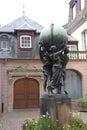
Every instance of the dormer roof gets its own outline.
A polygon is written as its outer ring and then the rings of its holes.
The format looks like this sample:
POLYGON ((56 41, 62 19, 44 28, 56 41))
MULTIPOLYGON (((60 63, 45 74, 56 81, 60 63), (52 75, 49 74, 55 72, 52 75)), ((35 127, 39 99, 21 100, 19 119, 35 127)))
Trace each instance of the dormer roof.
POLYGON ((16 30, 31 30, 29 31, 33 30, 31 31, 37 31, 35 32, 40 33, 43 28, 44 27, 31 19, 30 20, 27 16, 23 15, 24 16, 20 17, 12 22, 6 25, 1 27, 0 30, 0 32, 5 32, 12 33, 16 30))

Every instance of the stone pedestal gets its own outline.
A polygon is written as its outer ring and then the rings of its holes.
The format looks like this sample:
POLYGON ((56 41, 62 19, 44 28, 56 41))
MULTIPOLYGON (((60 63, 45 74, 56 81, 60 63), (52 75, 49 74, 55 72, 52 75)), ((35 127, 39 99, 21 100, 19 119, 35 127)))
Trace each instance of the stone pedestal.
POLYGON ((41 115, 46 115, 46 112, 48 112, 51 117, 51 121, 53 123, 51 124, 56 123, 54 122, 58 120, 58 122, 61 127, 65 124, 69 124, 70 123, 71 109, 71 100, 67 95, 63 94, 43 94, 41 99, 41 103, 40 110, 41 115))

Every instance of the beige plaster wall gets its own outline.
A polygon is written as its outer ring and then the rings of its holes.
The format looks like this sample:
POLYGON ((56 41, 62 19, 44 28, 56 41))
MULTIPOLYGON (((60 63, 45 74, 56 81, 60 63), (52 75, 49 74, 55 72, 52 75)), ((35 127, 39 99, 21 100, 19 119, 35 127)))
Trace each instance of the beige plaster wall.
POLYGON ((82 37, 81 33, 86 29, 87 29, 87 21, 85 22, 81 25, 80 24, 79 28, 74 31, 71 35, 79 41, 78 43, 78 47, 79 51, 80 51, 84 50, 82 42, 82 37))

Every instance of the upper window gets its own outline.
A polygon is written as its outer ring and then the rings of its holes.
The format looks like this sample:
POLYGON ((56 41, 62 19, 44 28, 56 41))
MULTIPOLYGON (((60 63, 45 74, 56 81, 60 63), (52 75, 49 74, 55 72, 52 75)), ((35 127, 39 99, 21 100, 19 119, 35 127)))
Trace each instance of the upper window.
POLYGON ((82 33, 82 37, 83 49, 86 50, 87 50, 87 30, 84 30, 82 33))
POLYGON ((73 20, 76 16, 76 3, 73 7, 73 20))
POLYGON ((5 39, 1 40, 1 45, 0 46, 1 50, 5 50, 4 51, 9 49, 8 42, 8 40, 3 40, 5 39))
POLYGON ((23 48, 31 48, 31 36, 26 35, 22 35, 21 37, 20 35, 20 47, 23 48))
POLYGON ((81 0, 81 10, 83 10, 85 5, 85 0, 81 0))
POLYGON ((10 49, 9 44, 9 36, 6 34, 1 34, 0 37, 0 50, 6 51, 10 49))
POLYGON ((77 45, 67 45, 70 51, 77 51, 77 45))

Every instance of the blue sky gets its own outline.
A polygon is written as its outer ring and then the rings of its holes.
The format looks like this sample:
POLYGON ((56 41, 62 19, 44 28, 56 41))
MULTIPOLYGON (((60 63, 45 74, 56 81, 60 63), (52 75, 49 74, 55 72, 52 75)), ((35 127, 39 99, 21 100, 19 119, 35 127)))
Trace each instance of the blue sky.
POLYGON ((44 26, 46 26, 52 23, 60 25, 63 25, 67 23, 68 22, 69 8, 69 1, 71 0, 0 0, 0 22, 1 26, 5 25, 13 21, 19 17, 21 17, 23 14, 23 6, 24 4, 24 8, 25 14, 26 16, 35 21, 44 26))

